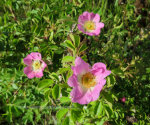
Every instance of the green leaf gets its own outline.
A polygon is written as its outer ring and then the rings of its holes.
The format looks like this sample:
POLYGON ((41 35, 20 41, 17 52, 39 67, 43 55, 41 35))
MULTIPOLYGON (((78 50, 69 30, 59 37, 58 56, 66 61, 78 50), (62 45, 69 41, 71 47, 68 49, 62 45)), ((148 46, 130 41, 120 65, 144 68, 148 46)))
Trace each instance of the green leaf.
POLYGON ((44 88, 43 91, 43 93, 48 93, 46 92, 50 91, 50 88, 44 88))
POLYGON ((118 112, 114 112, 115 117, 118 119, 118 112))
POLYGON ((54 72, 53 71, 50 75, 50 78, 55 80, 58 81, 59 81, 59 79, 58 75, 54 72))
POLYGON ((53 38, 54 34, 52 31, 49 38, 50 42, 53 38))
POLYGON ((110 94, 104 91, 101 92, 101 93, 103 96, 105 101, 109 106, 112 110, 112 102, 113 104, 112 94, 110 94))
POLYGON ((106 120, 105 121, 106 118, 105 117, 103 118, 99 121, 96 122, 96 125, 104 125, 104 123, 106 120))
POLYGON ((46 107, 49 101, 47 100, 46 100, 41 103, 41 107, 42 109, 46 107))
POLYGON ((77 109, 82 110, 83 109, 83 105, 81 105, 77 103, 73 103, 73 105, 71 105, 77 109))
POLYGON ((65 51, 60 47, 58 49, 54 51, 56 54, 61 54, 65 51))
POLYGON ((74 35, 75 42, 75 46, 78 48, 80 44, 80 36, 76 35, 74 35))
POLYGON ((15 100, 14 104, 19 106, 24 103, 29 103, 29 100, 25 99, 19 99, 15 100))
POLYGON ((150 68, 146 68, 146 73, 150 73, 150 68))
POLYGON ((70 120, 69 117, 66 117, 63 122, 62 125, 69 125, 70 120))
POLYGON ((121 69, 117 68, 118 69, 113 69, 112 72, 113 73, 116 75, 120 76, 121 78, 125 78, 124 73, 121 69))
POLYGON ((61 103, 66 103, 71 101, 72 100, 68 97, 61 97, 60 100, 61 103))
POLYGON ((115 84, 116 80, 114 76, 112 74, 108 76, 107 79, 107 87, 110 87, 115 84))
POLYGON ((58 74, 62 74, 70 70, 70 66, 69 68, 61 68, 58 70, 58 74))
POLYGON ((9 122, 12 122, 12 107, 10 106, 9 105, 8 116, 7 115, 9 122))
POLYGON ((34 114, 32 109, 28 109, 24 116, 23 116, 22 120, 25 122, 29 121, 32 122, 33 122, 33 116, 34 114))
POLYGON ((50 45, 50 49, 53 50, 58 50, 58 46, 54 45, 50 45))
POLYGON ((78 48, 80 44, 80 36, 71 34, 69 35, 71 39, 75 45, 75 47, 77 47, 78 48))
POLYGON ((69 35, 71 39, 74 43, 75 45, 75 39, 73 34, 69 34, 69 35))
POLYGON ((101 115, 103 110, 103 105, 101 101, 98 106, 96 115, 99 116, 101 115))
POLYGON ((82 44, 79 50, 79 54, 80 54, 88 48, 86 45, 87 44, 82 44))
POLYGON ((66 56, 64 57, 63 57, 62 61, 63 63, 68 62, 72 62, 74 59, 74 57, 70 56, 66 56))
POLYGON ((107 116, 109 117, 113 114, 112 111, 109 106, 105 105, 105 108, 104 108, 107 116))
POLYGON ((63 108, 59 110, 56 114, 57 119, 60 120, 61 120, 64 115, 68 112, 68 109, 64 108, 63 108))
POLYGON ((38 89, 41 90, 44 88, 46 88, 53 85, 54 81, 50 79, 45 79, 41 81, 40 81, 38 85, 38 89))
POLYGON ((13 83, 12 86, 14 89, 18 89, 18 86, 17 85, 13 83))
POLYGON ((75 51, 75 47, 70 40, 66 40, 65 43, 64 45, 63 43, 64 46, 72 50, 73 51, 75 51))
POLYGON ((35 119, 37 122, 41 120, 41 116, 42 116, 39 110, 40 109, 35 109, 33 110, 35 113, 36 118, 35 119))
POLYGON ((52 95, 54 99, 55 99, 59 98, 60 94, 60 89, 59 85, 56 84, 53 88, 52 91, 52 95))
POLYGON ((71 116, 69 116, 70 121, 69 122, 70 125, 75 125, 74 121, 71 119, 71 116))
POLYGON ((82 117, 81 111, 79 110, 71 110, 71 117, 74 122, 77 121, 79 121, 82 117))

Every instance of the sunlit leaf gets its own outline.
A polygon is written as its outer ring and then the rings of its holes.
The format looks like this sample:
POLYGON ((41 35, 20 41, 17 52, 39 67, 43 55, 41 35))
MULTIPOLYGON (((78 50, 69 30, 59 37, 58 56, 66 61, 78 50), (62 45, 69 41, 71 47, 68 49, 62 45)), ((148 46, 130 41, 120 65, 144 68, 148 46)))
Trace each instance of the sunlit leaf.
POLYGON ((53 88, 52 91, 52 95, 54 99, 55 99, 59 98, 60 94, 60 89, 59 85, 56 84, 53 88))
POLYGON ((38 89, 41 90, 44 88, 48 87, 53 85, 54 81, 50 79, 45 79, 41 81, 40 81, 38 85, 38 89))

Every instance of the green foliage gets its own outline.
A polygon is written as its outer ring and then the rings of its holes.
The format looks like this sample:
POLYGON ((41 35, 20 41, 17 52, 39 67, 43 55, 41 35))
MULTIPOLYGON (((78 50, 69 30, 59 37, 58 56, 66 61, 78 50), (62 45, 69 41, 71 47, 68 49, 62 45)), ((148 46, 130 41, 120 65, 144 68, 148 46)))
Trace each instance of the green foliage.
POLYGON ((150 22, 149 16, 150 10, 149 11, 150 2, 147 0, 142 1, 138 0, 111 0, 41 0, 0 0, 0 124, 4 125, 7 124, 31 124, 36 125, 41 124, 50 125, 48 124, 69 125, 83 124, 88 125, 103 125, 107 124, 114 125, 124 125, 128 124, 141 125, 147 125, 150 123, 149 110, 149 98, 150 94, 149 91, 150 87, 149 83, 150 79, 150 43, 149 39, 150 34, 149 30, 150 22), (67 85, 68 78, 72 75, 71 65, 72 67, 74 65, 74 61, 77 56, 81 57, 92 65, 97 62, 102 62, 106 64, 108 69, 111 70, 111 75, 106 78, 107 81, 99 96, 98 100, 85 105, 71 102, 70 93, 73 89, 67 85), (101 16, 101 21, 106 25, 101 31, 101 35, 92 37, 85 35, 78 30, 77 25, 78 16, 85 11, 97 13, 101 16), (32 52, 40 52, 42 55, 42 59, 46 62, 47 67, 44 71, 44 76, 41 78, 28 79, 23 72, 24 66, 23 59, 32 52), (121 97, 126 97, 126 103, 121 102, 121 97))
POLYGON ((52 81, 54 80, 49 79, 45 79, 41 81, 40 81, 38 85, 39 90, 40 90, 47 87, 52 86, 54 82, 52 81))
POLYGON ((61 121, 62 117, 68 112, 68 109, 64 108, 62 109, 60 109, 57 113, 56 115, 57 119, 61 121))
POLYGON ((60 94, 60 89, 59 85, 56 84, 53 88, 52 91, 52 95, 54 99, 55 99, 59 98, 60 94))

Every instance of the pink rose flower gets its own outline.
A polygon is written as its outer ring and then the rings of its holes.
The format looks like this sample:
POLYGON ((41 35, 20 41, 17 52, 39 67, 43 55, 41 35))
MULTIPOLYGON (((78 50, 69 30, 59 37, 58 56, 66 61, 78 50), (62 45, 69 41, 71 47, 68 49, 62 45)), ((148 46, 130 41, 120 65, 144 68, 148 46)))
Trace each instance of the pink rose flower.
POLYGON ((126 99, 124 96, 122 99, 121 97, 121 102, 125 103, 126 99))
POLYGON ((105 27, 104 26, 104 23, 100 22, 98 21, 100 21, 100 17, 99 14, 95 14, 91 12, 92 13, 86 12, 83 13, 83 14, 79 16, 78 21, 78 29, 84 33, 91 36, 98 35, 100 34, 101 28, 105 27))
POLYGON ((41 58, 42 58, 40 53, 36 52, 32 52, 32 53, 26 56, 23 61, 24 61, 24 65, 25 64, 28 66, 24 68, 24 72, 27 76, 30 80, 31 79, 35 77, 40 78, 43 76, 43 71, 47 65, 41 58))
POLYGON ((99 63, 95 63, 92 67, 87 63, 83 61, 80 57, 77 57, 75 61, 75 66, 72 67, 73 73, 73 74, 68 80, 68 85, 71 87, 73 87, 73 89, 70 94, 72 99, 72 102, 76 102, 80 104, 88 104, 89 102, 97 100, 99 96, 100 92, 105 84, 106 82, 106 80, 104 78, 109 75, 110 75, 111 71, 110 71, 106 69, 106 65, 100 62, 99 63))

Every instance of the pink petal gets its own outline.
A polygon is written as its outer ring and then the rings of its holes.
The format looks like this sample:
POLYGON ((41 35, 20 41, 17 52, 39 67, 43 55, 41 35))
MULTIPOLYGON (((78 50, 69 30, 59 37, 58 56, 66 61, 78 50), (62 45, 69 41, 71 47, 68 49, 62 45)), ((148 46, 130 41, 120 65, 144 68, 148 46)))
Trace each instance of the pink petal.
POLYGON ((84 11, 86 12, 82 12, 84 13, 81 15, 86 16, 90 13, 88 11, 84 11))
POLYGON ((84 17, 83 15, 80 15, 78 19, 78 24, 84 25, 85 22, 88 21, 88 17, 84 17))
POLYGON ((74 87, 78 85, 78 79, 76 75, 74 73, 68 80, 68 84, 70 87, 74 87))
POLYGON ((90 18, 90 13, 86 11, 84 12, 83 13, 83 14, 79 16, 78 20, 78 24, 80 24, 84 25, 85 21, 86 21, 90 20, 91 16, 90 18))
POLYGON ((101 27, 102 29, 104 27, 104 23, 96 23, 96 28, 92 33, 95 35, 99 35, 101 31, 101 27))
POLYGON ((34 78, 35 74, 34 73, 32 70, 33 69, 29 66, 28 66, 24 68, 24 72, 27 76, 30 80, 31 79, 34 78))
POLYGON ((96 74, 96 80, 99 81, 103 79, 112 73, 110 72, 112 71, 106 70, 105 73, 100 73, 96 74))
POLYGON ((82 17, 83 15, 84 19, 90 20, 90 13, 86 11, 84 13, 83 11, 82 17))
POLYGON ((100 17, 99 14, 97 14, 91 13, 91 20, 94 22, 98 23, 100 21, 100 17))
POLYGON ((79 86, 74 88, 73 89, 71 93, 72 101, 73 102, 75 102, 81 104, 88 104, 92 99, 92 97, 89 91, 83 92, 82 91, 80 87, 79 86))
POLYGON ((106 69, 106 65, 103 63, 95 63, 92 68, 92 72, 96 77, 97 81, 104 79, 106 77, 111 74, 111 71, 110 71, 106 69))
POLYGON ((40 71, 35 73, 35 77, 40 78, 43 76, 43 71, 42 70, 40 71))
POLYGON ((78 57, 75 59, 75 66, 85 65, 89 66, 89 64, 85 62, 82 58, 78 57))
POLYGON ((86 32, 85 34, 89 35, 90 36, 94 36, 96 34, 93 32, 86 32))
POLYGON ((37 52, 33 52, 30 54, 34 60, 41 60, 41 54, 37 52))
POLYGON ((47 66, 47 64, 42 60, 41 59, 42 65, 42 70, 44 70, 47 66))
POLYGON ((30 54, 28 55, 23 59, 24 63, 24 64, 29 65, 33 64, 32 63, 32 59, 33 59, 31 55, 30 54))
POLYGON ((88 14, 90 15, 90 21, 92 21, 95 16, 96 15, 92 12, 88 14))
POLYGON ((78 29, 84 33, 85 33, 83 26, 80 24, 76 25, 78 26, 78 29))
POLYGON ((92 101, 94 101, 98 99, 100 94, 100 92, 105 84, 106 82, 106 80, 104 79, 100 81, 95 87, 91 93, 92 97, 92 101))
POLYGON ((95 36, 99 35, 101 31, 100 28, 98 28, 92 32, 95 36))
POLYGON ((96 29, 100 29, 104 27, 104 23, 99 22, 101 23, 96 23, 96 29))
POLYGON ((75 66, 72 66, 72 69, 75 75, 77 75, 77 76, 84 73, 89 72, 90 68, 90 65, 82 60, 80 57, 77 57, 75 60, 75 66))
POLYGON ((106 82, 106 80, 104 79, 100 81, 99 82, 94 88, 93 91, 89 90, 85 91, 84 92, 80 86, 75 86, 71 92, 71 94, 70 94, 72 98, 72 102, 78 103, 81 104, 87 104, 91 102, 92 101, 94 101, 98 99, 100 92, 105 84, 106 82))
POLYGON ((75 99, 80 98, 83 94, 82 89, 78 86, 77 86, 73 88, 70 94, 72 98, 73 101, 75 101, 75 99))

